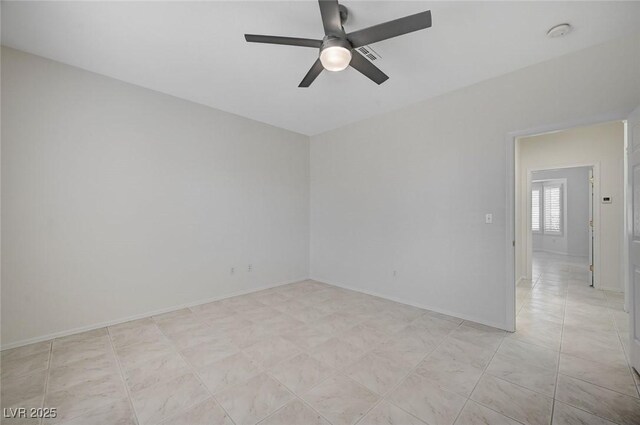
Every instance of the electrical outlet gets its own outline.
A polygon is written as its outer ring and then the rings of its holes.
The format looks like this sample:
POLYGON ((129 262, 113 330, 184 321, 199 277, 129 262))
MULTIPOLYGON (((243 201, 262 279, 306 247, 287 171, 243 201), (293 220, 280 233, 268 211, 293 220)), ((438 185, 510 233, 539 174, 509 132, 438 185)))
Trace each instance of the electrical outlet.
POLYGON ((248 272, 251 272, 252 270, 252 266, 250 263, 248 266, 248 272))
POLYGON ((235 273, 235 269, 233 266, 230 270, 230 274, 233 275, 235 273))
POLYGON ((393 277, 397 277, 397 272, 395 269, 393 272, 393 277))
POLYGON ((492 224, 493 220, 492 214, 490 213, 489 213, 485 215, 485 223, 488 224, 492 224))

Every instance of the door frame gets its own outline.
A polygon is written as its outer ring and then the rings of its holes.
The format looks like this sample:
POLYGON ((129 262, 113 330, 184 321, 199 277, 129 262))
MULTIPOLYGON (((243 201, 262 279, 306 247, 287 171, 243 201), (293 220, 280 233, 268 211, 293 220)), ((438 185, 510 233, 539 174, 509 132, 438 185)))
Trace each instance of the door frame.
MULTIPOLYGON (((507 259, 505 269, 505 297, 506 305, 505 330, 515 332, 516 312, 516 288, 517 278, 515 274, 515 225, 516 221, 515 212, 515 196, 516 142, 518 138, 543 134, 551 132, 595 125, 613 121, 626 121, 629 111, 612 111, 605 113, 568 121, 539 126, 527 129, 507 132, 505 136, 506 165, 505 222, 506 227, 505 238, 505 250, 507 259)), ((625 183, 624 200, 626 206, 627 203, 628 189, 625 183)), ((628 256, 624 256, 623 260, 625 271, 628 267, 628 256)), ((627 159, 627 143, 625 130, 625 141, 624 158, 627 159)), ((624 243, 628 244, 627 232, 624 232, 624 243)), ((628 287, 625 287, 625 303, 628 295, 628 287)), ((625 213, 625 230, 627 218, 625 213)), ((627 176, 625 171, 625 182, 627 176)))

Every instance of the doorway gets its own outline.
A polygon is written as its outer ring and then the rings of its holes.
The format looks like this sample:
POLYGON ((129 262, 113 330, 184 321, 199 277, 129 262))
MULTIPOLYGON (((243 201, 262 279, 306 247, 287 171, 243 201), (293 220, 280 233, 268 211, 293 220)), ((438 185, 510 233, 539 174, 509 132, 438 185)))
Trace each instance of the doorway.
POLYGON ((515 137, 514 148, 514 265, 517 288, 527 288, 532 291, 514 291, 515 302, 513 328, 516 329, 516 313, 529 301, 526 297, 535 292, 532 288, 540 277, 542 266, 546 267, 546 283, 563 282, 552 290, 559 292, 567 289, 568 282, 595 290, 604 290, 614 298, 624 298, 624 243, 625 239, 624 216, 625 195, 624 190, 624 122, 614 121, 587 127, 580 127, 546 133, 515 137), (536 255, 539 261, 535 264, 536 255))
MULTIPOLYGON (((529 240, 531 244, 531 255, 527 256, 527 261, 533 262, 535 256, 542 257, 546 254, 551 254, 558 259, 564 259, 572 263, 586 265, 587 271, 585 283, 592 287, 594 286, 594 265, 596 261, 595 238, 596 233, 593 208, 594 186, 594 165, 587 166, 532 170, 529 176, 530 183, 529 198, 529 240)), ((532 264, 527 264, 527 268, 533 270, 532 264)))

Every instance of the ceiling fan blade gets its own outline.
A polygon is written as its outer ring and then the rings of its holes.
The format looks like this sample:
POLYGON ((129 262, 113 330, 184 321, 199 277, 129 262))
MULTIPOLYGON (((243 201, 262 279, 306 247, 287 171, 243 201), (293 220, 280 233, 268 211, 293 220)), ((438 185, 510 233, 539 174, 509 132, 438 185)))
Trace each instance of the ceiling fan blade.
POLYGON ((309 39, 303 38, 290 37, 274 36, 263 35, 245 34, 245 39, 247 42, 260 43, 274 44, 296 46, 318 48, 320 48, 322 44, 322 40, 309 39))
POLYGON ((347 34, 348 39, 354 47, 359 47, 412 32, 428 28, 432 26, 431 11, 426 11, 373 26, 347 34))
POLYGON ((339 36, 343 34, 343 30, 339 10, 339 5, 337 0, 319 0, 319 4, 325 35, 332 35, 339 36))
POLYGON ((301 82, 298 87, 309 87, 312 83, 322 71, 324 69, 319 59, 317 59, 310 69, 301 82))
POLYGON ((388 79, 389 77, 385 74, 378 68, 360 54, 353 49, 350 65, 364 75, 379 85, 388 79))

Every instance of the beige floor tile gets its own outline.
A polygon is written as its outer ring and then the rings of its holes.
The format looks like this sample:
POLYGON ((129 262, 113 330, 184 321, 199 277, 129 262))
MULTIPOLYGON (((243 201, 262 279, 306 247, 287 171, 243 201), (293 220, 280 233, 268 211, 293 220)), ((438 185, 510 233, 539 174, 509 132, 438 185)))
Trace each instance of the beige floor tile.
POLYGON ((50 351, 51 347, 52 341, 45 341, 11 349, 2 351, 0 355, 1 362, 6 362, 20 358, 23 358, 32 355, 50 351))
POLYGON ((88 331, 70 335, 64 337, 56 338, 53 342, 53 348, 61 348, 69 344, 73 345, 80 342, 96 338, 97 337, 103 337, 108 336, 108 332, 106 327, 102 327, 104 328, 100 328, 88 331))
POLYGON ((183 375, 189 372, 189 366, 178 353, 173 353, 157 357, 148 361, 133 369, 128 370, 124 372, 125 380, 130 390, 134 392, 139 391, 145 388, 155 385, 164 381, 173 379, 183 375))
POLYGON ((239 352, 239 348, 226 339, 214 339, 197 345, 194 345, 181 351, 186 361, 190 363, 194 368, 199 368, 228 357, 239 352))
POLYGON ((59 425, 137 425, 135 417, 128 399, 123 399, 97 408, 68 421, 64 421, 59 425))
POLYGON ((552 425, 615 425, 614 423, 602 418, 600 418, 582 410, 573 407, 558 401, 555 401, 554 406, 552 425))
POLYGON ((216 395, 216 398, 232 419, 236 425, 252 425, 269 415, 284 405, 293 398, 293 395, 281 384, 266 374, 262 373, 252 378, 248 381, 242 384, 227 389, 216 395))
POLYGON ((303 350, 308 351, 327 341, 331 338, 330 334, 323 333, 311 327, 304 326, 282 335, 283 338, 291 342, 303 350))
POLYGON ((140 425, 145 425, 156 424, 170 416, 174 415, 177 411, 185 409, 207 399, 209 396, 205 388, 193 374, 190 373, 130 394, 140 425))
POLYGON ((563 375, 559 375, 556 393, 556 399, 570 405, 589 412, 595 415, 623 425, 630 425, 640 423, 640 400, 634 397, 627 396, 589 383, 563 375))
POLYGON ((466 398, 444 389, 439 386, 434 382, 427 379, 417 374, 412 374, 402 382, 398 388, 391 392, 387 398, 394 404, 431 425, 452 425, 466 402, 466 398))
POLYGON ((425 324, 415 324, 413 323, 406 326, 399 331, 393 334, 393 338, 398 339, 412 339, 416 344, 420 344, 425 347, 438 345, 451 331, 440 328, 429 329, 425 324))
POLYGON ((510 383, 501 379, 485 375, 481 379, 476 388, 471 395, 471 399, 488 407, 504 415, 528 425, 546 425, 550 424, 553 403, 552 399, 519 386, 510 383))
POLYGON ((415 372, 420 375, 434 382, 443 388, 456 393, 465 397, 469 396, 483 373, 483 369, 475 367, 472 364, 453 359, 442 354, 435 352, 419 364, 415 372))
POLYGON ((229 356, 216 361, 196 370, 202 381, 212 393, 216 393, 228 387, 242 383, 259 374, 262 370, 259 364, 242 353, 238 352, 229 356))
POLYGON ((484 369, 489 363, 494 354, 494 351, 459 339, 451 338, 446 338, 436 349, 431 355, 434 356, 444 358, 449 358, 453 360, 469 364, 477 368, 484 369))
POLYGON ((496 354, 486 370, 487 374, 500 378, 504 380, 542 394, 553 397, 555 388, 557 374, 555 370, 547 369, 531 365, 509 357, 496 354))
POLYGON ((463 319, 448 315, 432 311, 425 310, 423 315, 425 315, 442 319, 450 321, 458 325, 462 323, 463 323, 463 319))
POLYGON ((257 343, 248 347, 243 350, 244 353, 263 367, 270 368, 282 361, 292 357, 300 353, 300 350, 292 343, 280 337, 275 337, 257 343))
POLYGON ((355 326, 342 333, 339 338, 363 350, 368 350, 388 339, 390 336, 385 332, 374 326, 364 323, 355 326))
POLYGON ((383 401, 370 411, 357 425, 429 425, 424 422, 394 405, 386 401, 383 401))
POLYGON ((29 374, 6 378, 3 378, 0 386, 1 390, 0 399, 1 407, 4 408, 15 406, 28 401, 33 402, 34 399, 44 399, 45 384, 47 376, 47 370, 42 370, 29 374))
POLYGON ((260 422, 260 425, 291 425, 295 424, 314 425, 331 425, 316 412, 304 403, 298 399, 295 399, 264 420, 260 422))
POLYGON ((40 371, 45 370, 49 367, 49 359, 50 355, 49 350, 37 353, 27 355, 23 357, 16 357, 9 360, 3 360, 1 364, 1 370, 0 375, 3 380, 6 378, 30 374, 40 371))
POLYGON ((47 392, 44 405, 57 408, 57 417, 52 419, 43 421, 44 424, 53 424, 85 415, 89 415, 95 410, 117 402, 125 398, 126 394, 123 383, 120 377, 115 375, 110 375, 97 379, 90 379, 74 386, 59 390, 47 392))
POLYGON ((520 326, 516 322, 516 332, 507 335, 507 338, 511 338, 523 342, 539 346, 556 351, 560 350, 562 335, 562 331, 554 327, 548 327, 540 326, 542 327, 520 326))
POLYGON ((165 337, 155 323, 152 323, 130 328, 118 329, 109 328, 109 331, 113 345, 116 349, 124 346, 143 342, 147 341, 164 340, 165 337))
POLYGON ((293 392, 299 394, 317 384, 335 373, 331 368, 305 353, 302 353, 292 358, 285 360, 274 367, 270 369, 269 373, 293 392))
POLYGON ((99 357, 113 352, 112 346, 108 336, 104 335, 75 341, 69 340, 62 343, 54 342, 51 355, 51 367, 53 368, 62 366, 79 361, 99 357))
POLYGON ((175 347, 170 343, 165 341, 155 341, 151 342, 144 342, 137 344, 129 345, 116 350, 117 357, 120 363, 125 370, 130 370, 141 366, 141 365, 158 357, 165 356, 175 353, 176 351, 175 347))
POLYGON ((344 370, 347 375, 370 390, 380 395, 384 395, 403 379, 412 369, 412 365, 401 358, 390 353, 378 352, 376 353, 372 352, 359 359, 353 364, 344 370))
POLYGON ((71 387, 84 382, 92 380, 98 380, 106 377, 118 375, 118 370, 114 355, 110 352, 98 356, 69 363, 65 363, 62 367, 53 367, 50 371, 48 382, 48 387, 49 391, 55 391, 71 387))
POLYGON ((378 399, 376 395, 357 383, 343 376, 336 376, 326 380, 303 395, 303 399, 307 402, 324 417, 328 419, 333 425, 349 425, 353 424, 363 416, 365 412, 371 408, 375 404, 378 399))
POLYGON ((558 365, 559 351, 549 349, 544 347, 524 342, 509 338, 505 338, 496 353, 511 358, 516 361, 528 364, 534 366, 548 369, 556 371, 558 365))
POLYGON ((332 338, 321 344, 311 351, 311 355, 316 359, 334 369, 341 369, 351 364, 361 356, 364 354, 364 351, 345 341, 336 338, 332 338))
POLYGON ((208 400, 189 408, 186 411, 178 413, 162 422, 162 425, 234 425, 230 418, 218 403, 214 400, 210 398, 208 400))
POLYGON ((172 343, 176 346, 178 350, 184 350, 190 347, 214 340, 220 339, 221 335, 210 326, 206 324, 201 324, 178 333, 168 335, 168 337, 172 343))
POLYGON ((559 372, 566 375, 583 380, 602 387, 638 398, 638 393, 636 387, 630 368, 626 364, 622 365, 611 365, 588 360, 562 353, 560 357, 560 365, 559 372))
POLYGON ((491 328, 478 328, 468 325, 467 321, 453 331, 450 335, 453 338, 472 343, 487 349, 496 351, 506 333, 502 331, 491 328))
POLYGON ((0 421, 1 425, 39 425, 41 422, 39 418, 30 417, 28 412, 33 408, 43 408, 43 401, 41 396, 32 399, 23 401, 16 405, 12 406, 4 407, 0 421))
POLYGON ((414 367, 419 363, 430 353, 435 349, 436 345, 432 345, 428 347, 420 346, 416 347, 413 341, 407 338, 399 339, 392 338, 371 351, 373 353, 379 354, 385 357, 391 356, 397 358, 399 361, 407 363, 414 367))
POLYGON ((395 334, 405 328, 409 324, 406 320, 390 317, 384 313, 384 309, 380 309, 382 310, 374 317, 363 322, 377 328, 382 331, 391 335, 395 334))
POLYGON ((157 326, 163 334, 169 338, 175 337, 185 332, 205 326, 207 324, 196 315, 192 313, 192 315, 158 321, 157 326))
POLYGON ((343 312, 331 313, 319 319, 310 325, 319 331, 325 333, 335 334, 344 332, 352 327, 356 325, 354 316, 343 312))
POLYGON ((308 325, 312 325, 314 323, 322 317, 325 316, 325 312, 317 308, 312 305, 305 303, 307 305, 294 310, 291 310, 287 312, 290 316, 294 318, 303 322, 308 325))
POLYGON ((497 412, 479 404, 469 399, 456 421, 454 425, 519 425, 520 423, 497 412))

